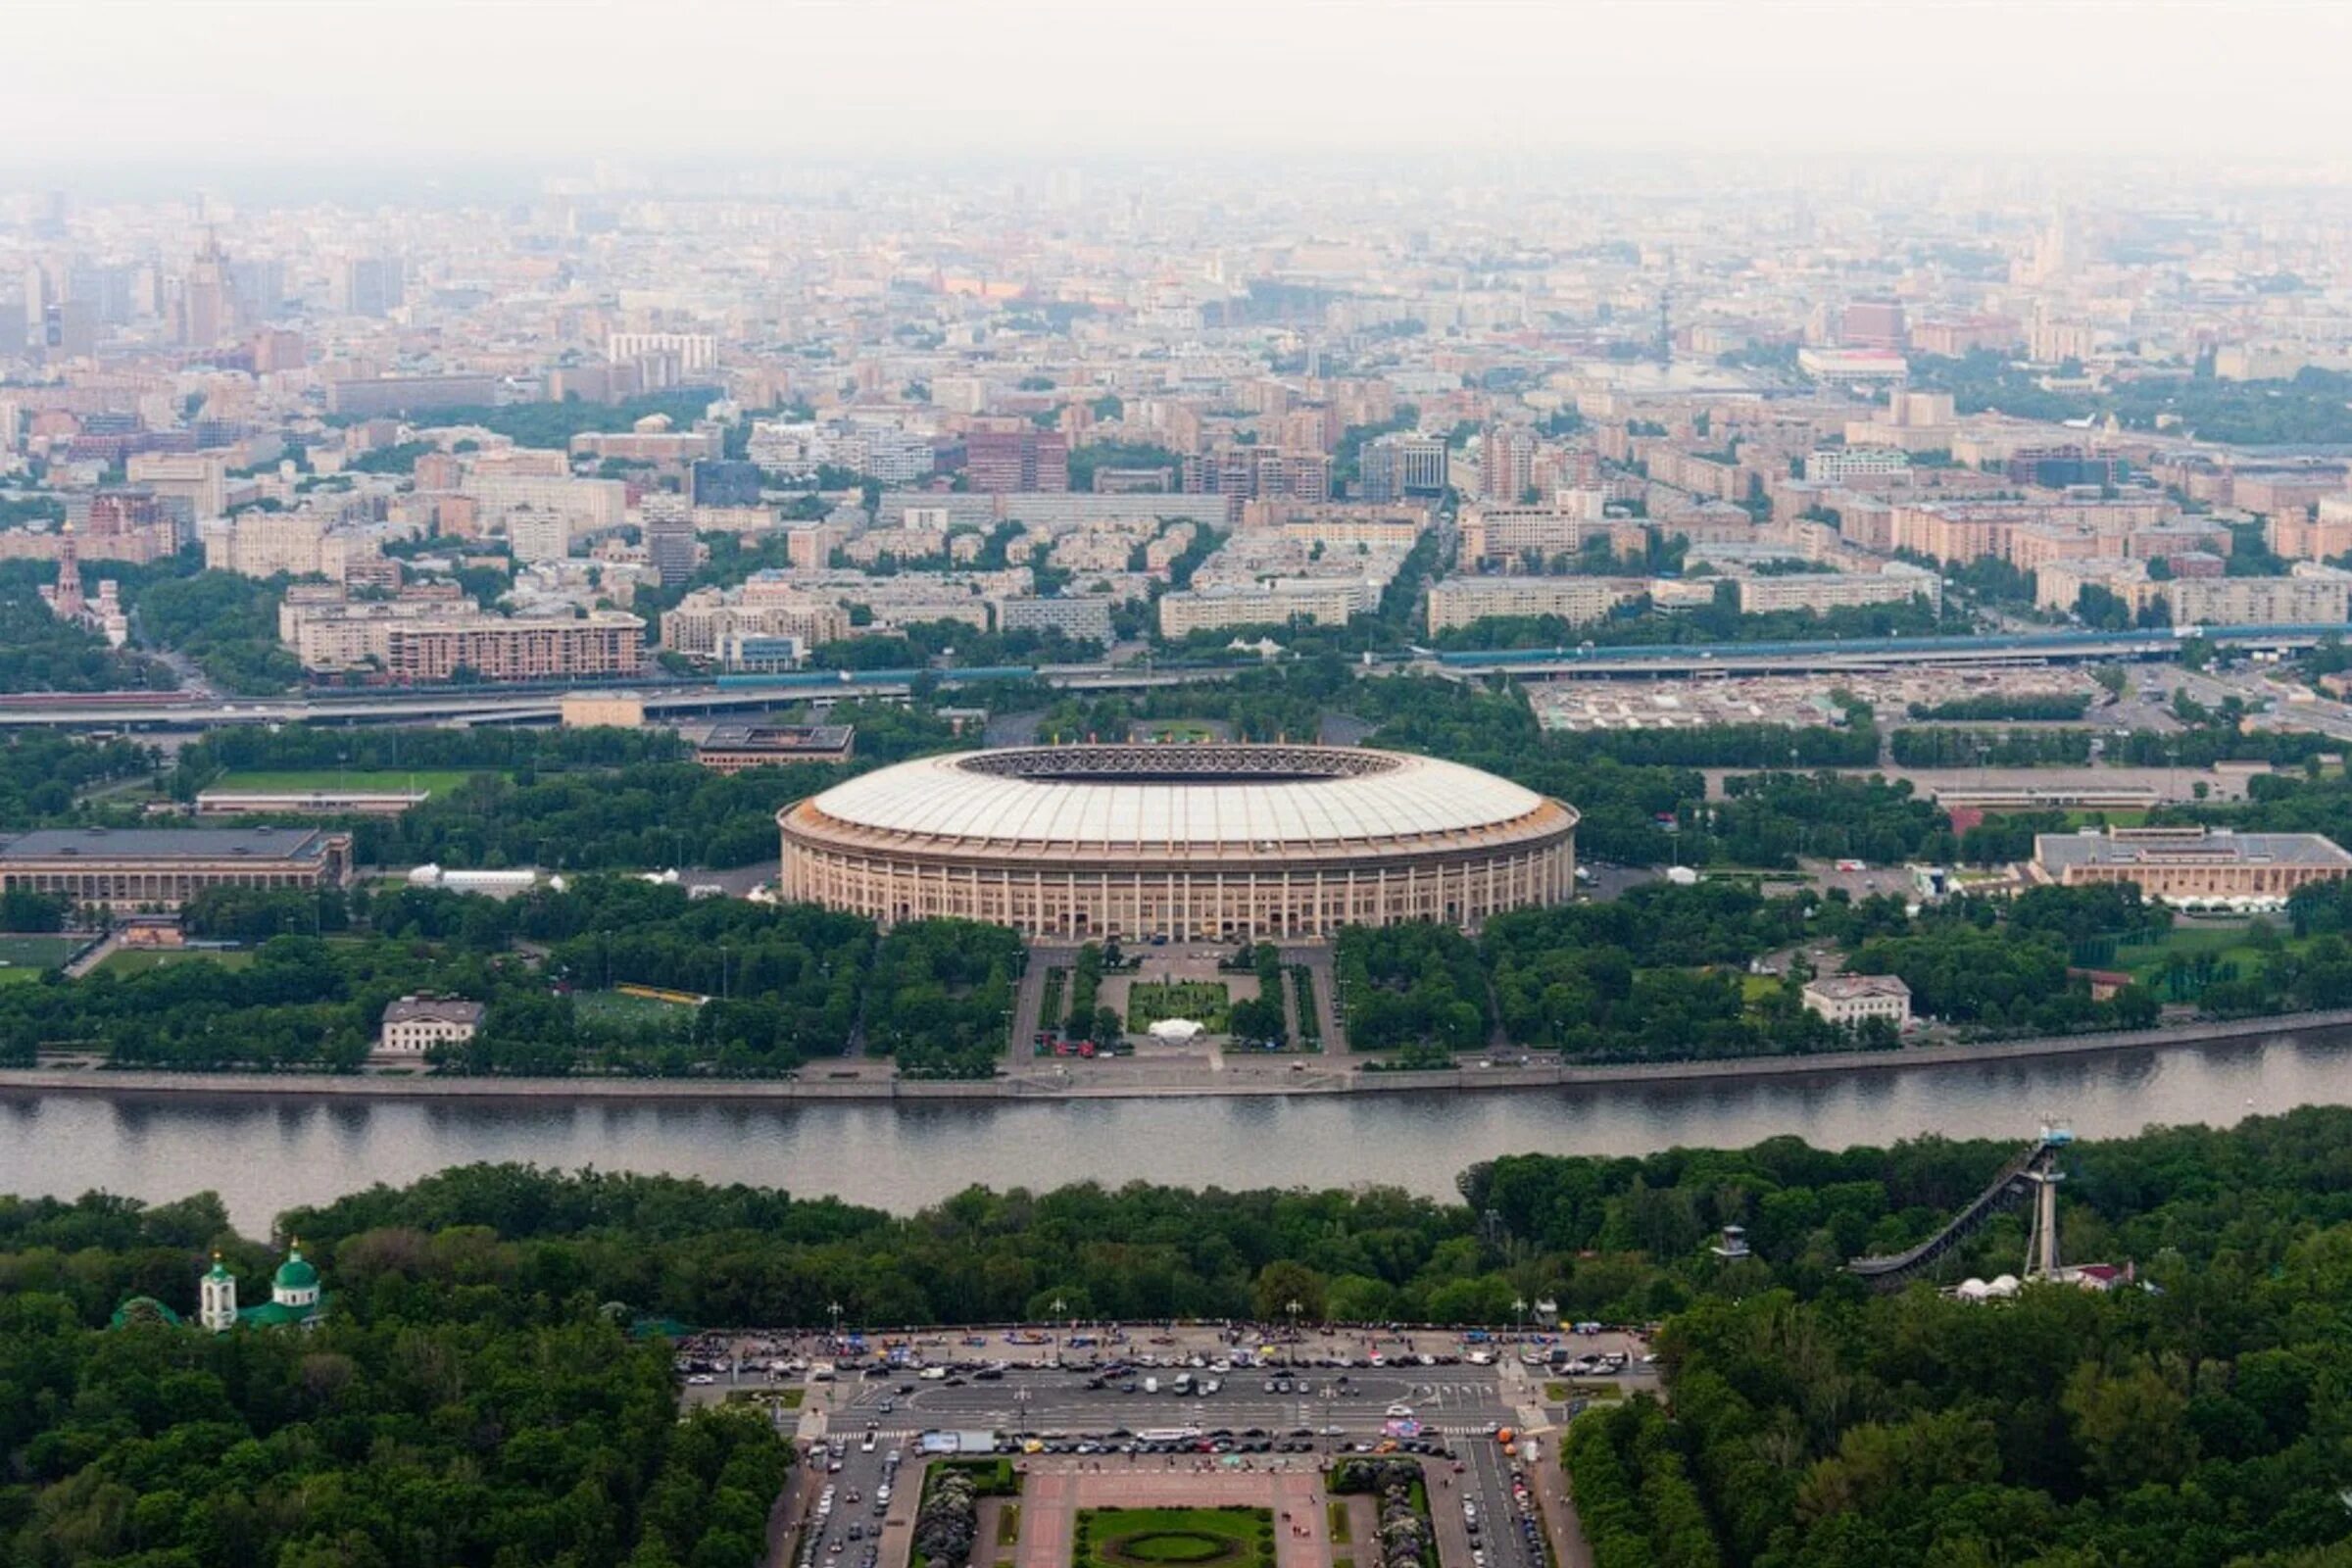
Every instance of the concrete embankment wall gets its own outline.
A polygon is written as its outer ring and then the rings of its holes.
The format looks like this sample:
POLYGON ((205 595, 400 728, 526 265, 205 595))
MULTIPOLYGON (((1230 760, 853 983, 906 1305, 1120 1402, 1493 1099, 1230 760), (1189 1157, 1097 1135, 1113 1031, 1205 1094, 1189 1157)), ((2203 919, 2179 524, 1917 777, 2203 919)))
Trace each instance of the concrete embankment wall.
POLYGON ((1290 1097, 1338 1094, 1519 1093, 1539 1089, 1804 1077, 2196 1048, 2352 1041, 2352 1009, 2214 1022, 2146 1031, 1928 1046, 1904 1050, 1698 1061, 1566 1065, 1539 1058, 1530 1066, 1372 1073, 1348 1062, 1314 1059, 1309 1071, 1259 1063, 1221 1072, 1144 1069, 1118 1081, 1090 1082, 1081 1074, 1026 1074, 977 1082, 899 1081, 877 1076, 769 1080, 564 1078, 539 1079, 391 1075, 196 1073, 42 1068, 0 1070, 0 1093, 40 1093, 494 1101, 539 1099, 619 1102, 822 1103, 1007 1102, 1091 1099, 1290 1097))

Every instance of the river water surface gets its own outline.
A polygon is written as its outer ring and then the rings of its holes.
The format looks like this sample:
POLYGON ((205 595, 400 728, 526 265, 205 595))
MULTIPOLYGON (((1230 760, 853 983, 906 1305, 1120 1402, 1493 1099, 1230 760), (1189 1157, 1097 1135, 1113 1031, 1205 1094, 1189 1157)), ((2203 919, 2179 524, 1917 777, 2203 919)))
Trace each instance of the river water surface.
POLYGON ((2082 1139, 2126 1135, 2152 1123, 2225 1123, 2308 1102, 2352 1102, 2352 1046, 2278 1041, 2208 1048, 1760 1081, 1531 1090, 1505 1093, 1080 1101, 1057 1102, 771 1105, 374 1100, 355 1102, 128 1094, 113 1097, 0 1091, 0 1192, 72 1196, 94 1188, 159 1201, 209 1188, 221 1194, 241 1231, 263 1235, 277 1212, 378 1183, 402 1184, 448 1165, 490 1159, 670 1173, 771 1186, 906 1212, 974 1183, 998 1187, 1143 1180, 1194 1187, 1396 1185, 1421 1195, 1451 1196, 1455 1175, 1471 1162, 1509 1152, 1639 1154, 1677 1145, 1738 1147, 1787 1133, 1832 1149, 1928 1134, 2026 1140, 2042 1119, 2069 1118, 2082 1139))

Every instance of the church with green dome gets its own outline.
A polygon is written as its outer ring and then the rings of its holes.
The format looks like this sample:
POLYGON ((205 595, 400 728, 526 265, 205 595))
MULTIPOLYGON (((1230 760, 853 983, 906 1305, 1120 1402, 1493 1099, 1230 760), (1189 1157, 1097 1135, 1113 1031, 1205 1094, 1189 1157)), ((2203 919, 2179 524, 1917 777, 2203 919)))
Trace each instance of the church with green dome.
POLYGON ((317 1267, 304 1257, 297 1240, 272 1277, 270 1301, 239 1307, 236 1279, 218 1255, 200 1282, 198 1325, 218 1334, 238 1327, 314 1327, 324 1318, 328 1304, 317 1267))

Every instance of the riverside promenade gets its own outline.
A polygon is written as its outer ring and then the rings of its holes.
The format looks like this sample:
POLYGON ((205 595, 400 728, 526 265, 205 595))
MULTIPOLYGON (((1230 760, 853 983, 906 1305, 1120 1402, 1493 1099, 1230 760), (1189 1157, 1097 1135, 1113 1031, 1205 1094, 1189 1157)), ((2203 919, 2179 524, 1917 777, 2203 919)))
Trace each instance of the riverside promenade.
POLYGON ((1456 1068, 1427 1071, 1381 1071, 1348 1056, 1281 1056, 1155 1061, 1148 1057, 1077 1062, 1049 1060, 975 1082, 899 1079, 885 1062, 812 1063, 795 1078, 716 1079, 471 1077, 412 1072, 298 1073, 115 1071, 96 1066, 0 1069, 0 1093, 469 1101, 533 1100, 758 1103, 1022 1102, 1125 1099, 1527 1093, 1546 1089, 1801 1078, 2192 1049, 2352 1041, 2352 1008, 2189 1024, 2158 1029, 1974 1043, 1943 1043, 1897 1050, 1692 1061, 1567 1065, 1540 1054, 1466 1055, 1456 1068))

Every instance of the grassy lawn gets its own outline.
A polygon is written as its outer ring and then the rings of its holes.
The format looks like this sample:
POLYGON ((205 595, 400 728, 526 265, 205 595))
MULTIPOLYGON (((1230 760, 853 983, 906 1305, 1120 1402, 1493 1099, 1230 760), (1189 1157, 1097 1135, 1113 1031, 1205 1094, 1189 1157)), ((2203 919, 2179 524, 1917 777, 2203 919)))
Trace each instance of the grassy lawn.
POLYGON ((1333 1498, 1326 1501, 1327 1517, 1330 1541, 1336 1545, 1351 1544, 1348 1509, 1344 1499, 1333 1498))
POLYGON ((40 972, 60 966, 83 945, 83 938, 50 934, 0 935, 0 983, 36 978, 40 972))
POLYGON ((612 991, 581 991, 571 997, 576 1020, 583 1026, 632 1030, 652 1028, 683 1032, 690 1026, 694 1009, 692 1004, 612 991))
POLYGON ((413 789, 438 795, 455 789, 473 773, 484 770, 449 769, 386 770, 345 770, 324 768, 302 770, 265 770, 231 771, 208 788, 218 791, 251 791, 296 793, 344 790, 376 791, 405 791, 413 789))
POLYGON ((2142 809, 2071 809, 2063 813, 2067 831, 2085 826, 2137 827, 2145 825, 2148 812, 2142 809))
POLYGON ((1153 1508, 1082 1510, 1077 1517, 1072 1555, 1073 1568, 1248 1568, 1274 1559, 1273 1525, 1270 1509, 1236 1507, 1232 1508, 1153 1508))
POLYGON ((1214 981, 1135 982, 1129 987, 1127 1030, 1141 1034, 1154 1022, 1172 1017, 1200 1021, 1209 1033, 1224 1033, 1228 1027, 1230 1001, 1226 984, 1214 981))
POLYGON ((1041 984, 1041 998, 1037 1029, 1041 1031, 1059 1031, 1065 1022, 1066 1008, 1066 987, 1069 971, 1060 967, 1050 967, 1041 984))
POLYGON ((250 966, 255 958, 254 951, 242 949, 122 949, 109 956, 98 966, 100 970, 119 976, 127 976, 184 962, 214 962, 231 970, 250 966))
POLYGON ((1781 985, 1781 977, 1774 975, 1741 974, 1740 981, 1743 1002, 1751 1005, 1762 999, 1778 992, 1781 985))
POLYGON ((1018 1503, 1004 1503, 999 1510, 997 1525, 997 1544, 1007 1546, 1015 1544, 1018 1540, 1020 1524, 1020 1507, 1018 1503))
POLYGON ((2187 960, 2209 956, 2216 963, 2235 962, 2242 974, 2251 974, 2260 961, 2258 951, 2249 940, 2249 926, 2235 921, 2223 924, 2178 924, 2158 942, 2118 945, 2113 967, 2143 976, 2160 972, 2168 956, 2177 954, 2187 960))
POLYGON ((1217 730, 1209 723, 1188 720, 1169 720, 1138 725, 1135 730, 1138 739, 1157 743, 1190 743, 1210 741, 1217 738, 1217 730))

